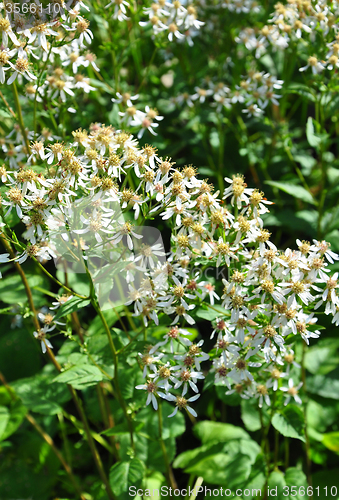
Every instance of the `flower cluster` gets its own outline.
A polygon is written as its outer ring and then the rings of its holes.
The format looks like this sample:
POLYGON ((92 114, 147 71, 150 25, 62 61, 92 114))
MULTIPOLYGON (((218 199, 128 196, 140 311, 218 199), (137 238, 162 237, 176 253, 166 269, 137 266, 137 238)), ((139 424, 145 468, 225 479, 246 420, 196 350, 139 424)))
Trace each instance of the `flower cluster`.
POLYGON ((222 82, 215 83, 212 81, 207 81, 207 88, 201 87, 195 87, 195 94, 189 95, 188 93, 182 94, 174 98, 174 102, 181 106, 184 102, 189 107, 193 107, 195 102, 203 103, 208 102, 219 113, 232 109, 236 104, 240 103, 243 108, 242 112, 250 116, 254 116, 259 117, 263 115, 265 109, 270 103, 278 106, 281 95, 276 92, 282 88, 284 82, 278 79, 269 73, 252 70, 232 89, 222 82))
POLYGON ((117 98, 113 98, 111 102, 118 103, 122 103, 122 105, 126 105, 126 109, 119 112, 121 126, 125 126, 139 129, 137 136, 139 140, 143 135, 146 129, 153 135, 157 135, 154 129, 160 125, 157 122, 162 120, 164 117, 159 115, 157 110, 150 108, 147 104, 145 107, 145 111, 140 110, 131 102, 138 99, 139 95, 132 96, 128 93, 121 94, 117 92, 117 98))
POLYGON ((157 0, 152 3, 151 7, 144 8, 144 14, 148 17, 148 21, 141 21, 139 24, 143 27, 152 27, 154 35, 158 35, 161 33, 166 33, 168 40, 173 41, 175 37, 179 40, 183 40, 186 38, 189 44, 193 45, 192 37, 196 36, 196 32, 204 25, 204 22, 197 20, 197 10, 192 3, 186 7, 178 0, 172 2, 164 0, 157 0))
MULTIPOLYGON (((66 97, 73 97, 76 106, 75 94, 86 93, 95 89, 90 85, 89 80, 80 72, 80 68, 86 68, 90 66, 98 73, 99 69, 95 62, 95 55, 87 50, 87 45, 92 42, 93 35, 89 27, 89 21, 80 15, 80 7, 84 5, 78 2, 70 11, 63 5, 61 16, 48 22, 36 15, 34 22, 31 27, 25 25, 24 19, 15 18, 15 26, 12 25, 3 4, 0 20, 2 43, 0 53, 0 83, 9 85, 18 80, 20 85, 26 81, 25 94, 28 100, 42 102, 52 111, 54 115, 58 115, 60 106, 66 102, 66 97)), ((75 112, 74 108, 70 107, 68 111, 75 112)))
MULTIPOLYGON (((247 187, 241 174, 224 180, 228 183, 222 198, 207 181, 200 179, 195 168, 190 165, 180 169, 168 158, 161 158, 153 146, 141 146, 131 134, 98 124, 93 124, 89 133, 81 129, 73 132, 74 142, 67 146, 57 141, 31 143, 31 154, 25 168, 1 167, 1 178, 6 190, 2 202, 3 232, 7 230, 8 217, 13 210, 26 226, 25 240, 15 242, 18 251, 17 262, 24 263, 27 258, 64 260, 76 272, 90 272, 99 302, 105 307, 112 307, 117 300, 132 308, 135 317, 141 319, 146 330, 150 323, 169 325, 164 339, 152 345, 139 357, 146 383, 140 387, 148 392, 147 401, 157 406, 157 395, 175 403, 177 408, 196 414, 188 404, 198 398, 198 381, 204 378, 200 363, 211 357, 216 383, 226 385, 228 393, 237 392, 243 397, 270 401, 270 392, 281 389, 298 401, 298 385, 281 386, 280 379, 289 376, 289 368, 294 362, 293 343, 299 336, 307 343, 320 335, 314 311, 323 305, 326 314, 333 315, 333 322, 339 323, 338 273, 331 275, 328 265, 338 258, 324 241, 297 241, 297 249, 280 251, 270 240, 270 234, 264 227, 262 215, 267 214, 270 203, 259 190, 247 187), (212 334, 216 343, 209 355, 201 350, 204 339, 194 342, 184 324, 194 325, 201 311, 211 311, 217 319, 212 334), (147 223, 157 216, 167 221, 172 230, 170 254, 166 257, 161 239, 148 238, 147 223), (46 166, 44 171, 38 174, 32 165, 46 166), (195 394, 186 400, 189 389, 195 394)), ((45 349, 50 346, 45 340, 52 325, 46 325, 36 335, 45 349)), ((10 257, 5 253, 0 260, 6 262, 10 257)))
POLYGON ((305 45, 304 41, 309 40, 309 52, 306 65, 299 68, 301 72, 311 69, 313 74, 317 74, 326 69, 332 70, 338 66, 338 25, 337 21, 339 9, 339 4, 335 2, 328 3, 319 1, 311 1, 301 2, 292 0, 285 4, 279 2, 274 5, 275 9, 266 25, 261 28, 247 27, 241 30, 235 40, 238 44, 243 44, 248 51, 255 51, 255 57, 259 58, 266 54, 270 46, 275 50, 283 50, 290 46, 299 44, 305 58, 304 50, 305 45), (324 54, 314 54, 313 44, 318 40, 321 48, 327 50, 324 54), (324 45, 326 39, 331 40, 324 45))

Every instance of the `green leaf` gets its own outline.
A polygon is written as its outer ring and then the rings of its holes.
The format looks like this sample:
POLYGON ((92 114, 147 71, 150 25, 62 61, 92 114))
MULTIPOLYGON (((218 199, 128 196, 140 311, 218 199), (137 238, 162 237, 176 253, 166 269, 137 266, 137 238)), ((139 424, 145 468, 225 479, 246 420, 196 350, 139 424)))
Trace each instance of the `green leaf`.
POLYGON ((293 83, 288 86, 287 91, 287 92, 294 93, 306 98, 308 100, 312 102, 316 102, 316 98, 311 88, 306 85, 298 83, 293 83))
POLYGON ((338 400, 339 398, 339 370, 337 369, 326 376, 322 375, 316 375, 312 377, 308 377, 307 386, 308 391, 312 393, 316 394, 325 398, 335 399, 338 400))
POLYGON ((265 183, 271 186, 281 190, 287 193, 296 198, 308 203, 315 205, 317 204, 316 200, 313 198, 312 194, 303 187, 302 186, 285 182, 272 181, 266 180, 265 183))
POLYGON ((110 469, 109 480, 112 489, 114 493, 118 498, 122 500, 130 498, 129 489, 130 486, 134 486, 137 488, 139 487, 142 481, 144 475, 145 467, 142 461, 137 458, 135 458, 130 461, 120 462, 116 464, 110 469))
POLYGON ((10 414, 7 407, 1 406, 0 407, 0 440, 1 440, 3 435, 5 432, 10 416, 10 414))
POLYGON ((191 469, 196 464, 212 458, 214 455, 222 453, 231 456, 246 455, 252 465, 255 462, 260 452, 260 446, 253 440, 247 438, 245 439, 236 439, 228 441, 223 444, 216 442, 207 443, 200 447, 191 450, 185 451, 175 458, 173 465, 176 468, 180 468, 191 469))
POLYGON ((321 139, 317 136, 315 135, 314 130, 314 126, 312 117, 309 117, 307 122, 306 129, 306 136, 309 143, 311 147, 317 148, 320 144, 321 143, 321 139))
POLYGON ((59 383, 72 385, 76 389, 80 390, 95 385, 99 382, 105 380, 109 380, 96 366, 89 364, 82 363, 78 365, 73 366, 56 376, 53 381, 59 383))
POLYGON ((21 401, 17 400, 12 402, 9 410, 9 419, 6 427, 2 434, 0 433, 0 442, 6 439, 14 433, 15 433, 23 421, 27 412, 27 408, 22 405, 21 401))
POLYGON ((167 483, 166 482, 164 475, 157 471, 152 471, 152 473, 146 477, 145 478, 143 483, 145 492, 145 499, 146 497, 146 491, 147 489, 151 492, 152 496, 151 495, 152 500, 160 500, 161 498, 160 494, 161 486, 167 483), (159 491, 159 495, 158 496, 157 490, 159 491))
POLYGON ((287 497, 285 496, 284 495, 284 488, 286 485, 285 479, 283 473, 279 471, 275 471, 270 474, 270 475, 268 479, 267 486, 267 490, 269 493, 269 498, 272 497, 276 498, 279 500, 283 500, 287 497))
POLYGON ((309 175, 316 164, 316 160, 310 155, 304 154, 297 154, 293 156, 296 162, 297 161, 301 165, 303 173, 306 175, 309 175))
MULTIPOLYGON (((26 303, 27 297, 24 286, 22 282, 21 277, 17 274, 12 274, 5 277, 0 280, 0 292, 1 300, 6 303, 11 305, 21 303, 26 303)), ((31 275, 33 274, 26 273, 26 277, 28 281, 29 285, 32 290, 33 298, 35 303, 41 304, 45 299, 41 293, 34 289, 34 287, 49 287, 44 277, 38 274, 31 275)))
POLYGON ((205 459, 207 457, 213 456, 220 451, 220 445, 217 443, 210 443, 196 448, 192 450, 188 450, 183 452, 176 457, 173 463, 173 468, 186 468, 193 464, 205 459))
POLYGON ((203 444, 210 443, 214 441, 221 442, 226 442, 230 440, 237 439, 251 439, 248 433, 240 427, 235 426, 231 424, 222 423, 209 421, 201 421, 194 426, 193 430, 195 435, 201 440, 203 444))
MULTIPOLYGON (((163 439, 175 438, 182 435, 185 431, 186 428, 185 423, 185 416, 179 411, 174 417, 168 418, 168 417, 173 411, 173 407, 167 402, 162 402, 160 406, 162 412, 163 428, 162 435, 163 439)), ((138 420, 145 422, 144 432, 155 439, 159 439, 158 422, 158 413, 154 411, 150 404, 138 413, 138 420)))
POLYGON ((241 417, 247 430, 254 432, 260 429, 261 427, 260 417, 258 409, 257 402, 253 404, 250 400, 242 399, 241 404, 241 417))
MULTIPOLYGON (((107 336, 105 329, 99 316, 96 316, 91 322, 88 328, 88 336, 103 334, 107 336)), ((103 315, 109 327, 111 327, 118 319, 117 313, 112 309, 110 310, 104 310, 103 315)), ((117 307, 116 310, 120 315, 120 316, 124 316, 124 312, 122 310, 124 306, 120 307, 117 307)))
POLYGON ((12 387, 14 388, 16 393, 21 399, 23 404, 29 409, 35 412, 41 413, 45 415, 54 415, 62 411, 61 405, 66 402, 71 398, 70 392, 65 385, 53 384, 52 382, 54 375, 38 374, 31 377, 19 380, 12 383, 12 387))
POLYGON ((251 469, 251 462, 248 456, 240 453, 235 455, 231 455, 224 453, 218 453, 198 462, 185 470, 186 473, 192 474, 203 477, 205 482, 218 485, 225 486, 228 488, 235 488, 243 486, 250 475, 251 469))
POLYGON ((208 307, 209 306, 199 308, 195 313, 195 315, 199 318, 204 319, 208 321, 212 321, 217 318, 222 317, 228 314, 228 310, 227 312, 223 307, 216 305, 212 309, 208 307))
MULTIPOLYGON (((339 402, 335 403, 331 400, 324 400, 320 403, 310 399, 307 405, 307 422, 310 429, 314 429, 318 434, 325 432, 327 428, 337 422, 339 410, 339 402)), ((316 438, 316 434, 314 438, 316 438)))
MULTIPOLYGON (((84 273, 80 273, 68 272, 67 275, 69 288, 70 288, 77 293, 88 297, 90 290, 88 276, 84 273)), ((59 281, 63 282, 64 278, 64 272, 58 269, 56 272, 56 276, 59 281)))
POLYGON ((325 375, 334 370, 338 366, 339 362, 339 354, 337 350, 339 343, 338 339, 324 339, 326 342, 317 343, 317 346, 309 348, 305 356, 305 366, 309 372, 315 375, 325 375))
POLYGON ((294 405, 289 405, 279 412, 274 415, 272 419, 272 423, 273 427, 277 430, 284 436, 299 439, 305 442, 305 438, 303 434, 304 424, 304 418, 302 410, 298 407, 294 405))
POLYGON ((69 299, 66 303, 59 308, 57 313, 54 319, 57 320, 82 308, 87 306, 90 302, 90 300, 86 300, 76 297, 72 297, 74 298, 69 299))
POLYGON ((329 432, 331 433, 327 433, 323 434, 323 437, 322 442, 327 448, 336 453, 339 454, 339 432, 329 432))

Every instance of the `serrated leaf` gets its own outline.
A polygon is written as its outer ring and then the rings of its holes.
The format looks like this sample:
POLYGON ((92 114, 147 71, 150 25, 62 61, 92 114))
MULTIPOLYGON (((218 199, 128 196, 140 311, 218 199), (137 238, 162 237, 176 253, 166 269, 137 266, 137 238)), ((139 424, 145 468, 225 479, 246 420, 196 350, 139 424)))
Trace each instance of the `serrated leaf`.
POLYGON ((110 469, 109 480, 112 489, 114 493, 118 498, 122 500, 126 498, 130 498, 129 491, 129 486, 135 486, 137 489, 140 485, 144 475, 145 467, 142 461, 137 458, 135 458, 130 461, 120 462, 116 464, 110 469))
POLYGON ((318 203, 313 197, 311 193, 301 186, 285 182, 273 181, 266 180, 265 183, 271 186, 281 190, 287 193, 296 198, 308 203, 315 205, 318 203))
POLYGON ((54 378, 53 382, 68 384, 72 385, 76 389, 80 390, 97 384, 97 383, 108 379, 96 366, 82 363, 82 364, 73 366, 58 375, 54 378))
POLYGON ((274 415, 272 419, 272 425, 278 432, 284 436, 298 439, 305 442, 305 438, 303 434, 304 424, 304 417, 301 409, 294 405, 289 405, 279 412, 274 415))

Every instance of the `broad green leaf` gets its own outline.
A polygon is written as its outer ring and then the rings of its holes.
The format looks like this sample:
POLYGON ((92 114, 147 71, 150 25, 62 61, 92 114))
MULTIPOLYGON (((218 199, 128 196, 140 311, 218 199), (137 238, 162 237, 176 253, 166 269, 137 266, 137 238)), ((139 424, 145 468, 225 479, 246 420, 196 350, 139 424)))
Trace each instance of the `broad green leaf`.
POLYGON ((73 366, 56 376, 53 381, 59 383, 72 385, 76 389, 80 390, 97 384, 97 383, 108 379, 101 371, 100 369, 93 365, 87 364, 82 363, 82 364, 73 366))
MULTIPOLYGON (((331 400, 325 400, 320 403, 310 399, 307 405, 307 420, 308 426, 311 430, 312 428, 319 434, 325 432, 328 427, 336 423, 338 419, 339 409, 339 402, 335 403, 331 400)), ((314 439, 317 437, 315 435, 314 439)))
POLYGON ((1 440, 3 435, 5 432, 10 416, 10 414, 8 408, 4 406, 0 406, 0 440, 1 440))
POLYGON ((207 483, 226 486, 229 488, 233 488, 242 487, 249 476, 251 471, 251 462, 248 456, 240 453, 235 455, 229 455, 225 453, 216 453, 216 454, 208 457, 189 467, 185 471, 186 473, 193 474, 197 476, 202 476, 207 483))
POLYGON ((312 91, 312 89, 306 85, 298 83, 293 83, 288 86, 287 91, 287 92, 294 93, 306 98, 307 100, 311 102, 315 102, 316 101, 316 97, 312 91))
POLYGON ((228 395, 226 393, 226 386, 224 385, 215 385, 218 398, 226 404, 226 405, 231 406, 239 406, 241 402, 241 398, 239 394, 235 392, 235 393, 228 395))
POLYGON ((143 391, 135 389, 136 385, 140 385, 144 383, 144 378, 143 380, 142 374, 137 364, 131 367, 121 366, 119 369, 119 373, 120 387, 122 395, 124 399, 132 399, 136 391, 140 396, 143 391))
POLYGON ((54 376, 54 372, 53 375, 41 374, 28 378, 22 379, 12 383, 12 387, 14 388, 17 395, 21 398, 22 402, 29 410, 46 415, 54 415, 62 411, 61 405, 71 398, 70 392, 65 385, 52 383, 54 376))
MULTIPOLYGON (((185 423, 185 416, 179 411, 174 417, 168 418, 168 417, 173 411, 173 407, 167 402, 161 402, 161 406, 163 426, 162 436, 165 440, 171 437, 175 438, 182 435, 185 431, 186 428, 185 423)), ((155 439, 159 439, 158 420, 159 416, 157 412, 154 412, 153 408, 149 405, 141 410, 138 414, 138 420, 145 422, 144 432, 155 439)))
POLYGON ((228 311, 221 307, 221 306, 216 305, 212 307, 214 308, 213 309, 208 307, 209 306, 199 308, 196 312, 195 315, 199 318, 204 319, 208 321, 213 321, 214 319, 228 315, 228 311))
MULTIPOLYGON (((24 286, 20 277, 18 274, 12 274, 5 277, 0 280, 0 292, 1 300, 8 304, 27 303, 27 297, 24 286)), ((32 290, 33 297, 35 304, 40 304, 44 302, 44 295, 38 291, 34 289, 35 286, 48 288, 48 283, 45 278, 45 277, 38 274, 32 274, 26 273, 26 277, 30 286, 32 290)))
POLYGON ((0 386, 0 406, 7 406, 11 403, 12 399, 5 386, 0 386))
POLYGON ((14 433, 15 433, 23 421, 27 412, 27 408, 22 405, 21 401, 17 400, 12 402, 9 408, 9 419, 6 427, 2 434, 0 431, 0 442, 6 439, 14 433))
POLYGON ((293 467, 287 469, 285 475, 279 471, 272 472, 268 480, 267 490, 269 498, 273 497, 279 500, 303 500, 308 497, 307 492, 307 486, 308 486, 306 477, 302 470, 293 467))
POLYGON ((277 500, 283 500, 287 497, 285 496, 284 495, 284 488, 286 485, 285 479, 283 473, 279 471, 275 471, 270 474, 270 475, 268 479, 267 487, 267 491, 270 499, 272 497, 277 498, 277 500))
MULTIPOLYGON (((77 273, 69 272, 67 275, 69 288, 79 294, 84 296, 88 296, 90 291, 89 284, 88 276, 84 273, 77 273)), ((58 269, 56 272, 56 276, 59 281, 64 282, 64 272, 58 269)))
MULTIPOLYGON (((147 459, 146 463, 148 468, 162 472, 166 472, 166 468, 163 453, 161 447, 158 440, 146 440, 148 444, 147 455, 147 459)), ((164 441, 166 448, 169 461, 172 462, 176 454, 176 439, 172 437, 164 441)))
POLYGON ((305 175, 309 175, 316 164, 316 160, 310 155, 304 154, 298 154, 294 155, 295 162, 296 161, 301 164, 303 174, 305 175))
POLYGON ((225 454, 230 456, 243 455, 247 456, 251 463, 255 462, 260 451, 260 446, 254 441, 250 439, 233 439, 225 443, 213 442, 205 444, 192 450, 185 451, 175 458, 173 465, 176 468, 190 468, 195 464, 202 462, 205 460, 210 458, 219 453, 225 454))
POLYGON ((59 308, 57 313, 54 319, 57 320, 82 308, 87 306, 90 302, 89 300, 85 300, 77 297, 73 297, 70 299, 63 305, 59 308))
MULTIPOLYGON (((99 316, 96 316, 91 322, 88 328, 88 336, 97 335, 101 334, 106 335, 105 329, 99 316)), ((112 309, 103 311, 103 315, 109 327, 112 327, 118 320, 117 311, 121 317, 125 314, 122 310, 123 307, 117 307, 116 312, 112 309)))
POLYGON ((336 453, 339 454, 339 433, 338 431, 336 432, 332 432, 323 434, 323 437, 322 442, 327 448, 336 453))
POLYGON ((183 452, 174 459, 173 466, 175 468, 186 468, 193 464, 205 459, 207 457, 213 456, 220 451, 220 445, 215 443, 209 443, 211 444, 206 444, 200 447, 197 447, 192 450, 188 450, 183 452))
POLYGON ((296 198, 308 203, 315 205, 317 204, 317 201, 313 198, 312 194, 303 187, 299 185, 293 184, 287 182, 283 182, 266 180, 265 183, 271 186, 281 190, 285 192, 296 198))
POLYGON ((231 424, 209 421, 201 421, 194 426, 193 430, 195 435, 201 440, 203 444, 209 443, 214 441, 221 442, 226 442, 230 440, 237 439, 251 439, 247 432, 240 427, 235 426, 231 424))
POLYGON ((273 427, 277 430, 284 436, 299 439, 305 442, 305 438, 303 434, 304 424, 304 418, 302 410, 298 407, 294 405, 289 405, 274 415, 272 419, 272 423, 273 427))
POLYGON ((321 139, 314 133, 314 126, 312 117, 309 117, 307 121, 306 130, 306 136, 309 143, 311 147, 317 148, 320 144, 321 143, 321 139))
POLYGON ((316 375, 308 378, 307 384, 307 388, 309 392, 316 394, 325 398, 327 398, 339 400, 339 370, 337 369, 326 376, 322 375, 316 375))
POLYGON ((290 489, 290 494, 287 498, 290 500, 296 499, 297 500, 304 500, 307 496, 307 489, 308 485, 306 476, 303 471, 295 467, 291 467, 286 470, 285 475, 285 480, 286 484, 290 489), (298 491, 296 496, 293 491, 291 493, 291 489, 294 485, 294 490, 298 491))
POLYGON ((260 429, 261 427, 260 417, 258 409, 257 402, 253 404, 250 400, 242 399, 241 404, 241 417, 247 430, 254 432, 260 429))
POLYGON ((327 339, 328 347, 325 343, 309 348, 305 356, 305 366, 309 372, 315 375, 325 375, 333 370, 338 366, 339 362, 339 352, 337 351, 338 343, 337 339, 327 339))
POLYGON ((130 461, 119 462, 111 467, 109 475, 109 481, 112 489, 115 495, 120 499, 130 498, 129 491, 129 487, 132 486, 139 487, 144 475, 145 467, 142 461, 137 458, 135 458, 130 461))

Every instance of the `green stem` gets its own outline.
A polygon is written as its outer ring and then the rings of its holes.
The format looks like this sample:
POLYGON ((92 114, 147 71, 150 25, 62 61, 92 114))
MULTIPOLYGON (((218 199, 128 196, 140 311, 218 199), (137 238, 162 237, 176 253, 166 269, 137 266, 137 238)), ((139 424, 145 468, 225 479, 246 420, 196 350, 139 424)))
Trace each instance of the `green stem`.
POLYGON ((17 89, 16 84, 17 83, 13 82, 12 87, 15 106, 17 113, 17 117, 21 132, 23 136, 27 150, 27 154, 28 156, 31 152, 31 151, 23 120, 21 105, 20 105, 18 93, 17 89))
MULTIPOLYGON (((301 376, 303 384, 303 389, 305 397, 303 408, 304 415, 305 429, 305 452, 307 476, 307 480, 310 487, 312 487, 311 463, 310 454, 310 443, 308 434, 307 421, 307 396, 306 375, 305 360, 306 348, 306 344, 307 343, 303 342, 302 356, 301 365, 301 376)), ((310 499, 313 500, 313 494, 311 494, 310 499)))
POLYGON ((285 437, 285 467, 285 471, 288 469, 289 465, 289 438, 287 437, 285 437))
POLYGON ((51 279, 61 287, 69 293, 79 298, 84 299, 89 299, 89 297, 81 295, 78 294, 69 288, 52 275, 48 272, 46 268, 36 259, 33 256, 33 258, 43 272, 51 279))
POLYGON ((267 470, 266 472, 268 477, 269 474, 270 466, 270 459, 269 455, 270 455, 269 443, 267 437, 268 432, 270 424, 270 422, 267 427, 266 429, 263 421, 262 408, 259 407, 259 413, 261 426, 262 434, 262 440, 261 445, 264 456, 266 460, 266 464, 267 470))
POLYGON ((90 448, 93 458, 102 481, 105 486, 106 492, 110 500, 115 500, 115 495, 114 495, 108 480, 99 454, 93 439, 90 428, 88 422, 86 414, 82 406, 82 403, 75 390, 72 386, 68 386, 72 396, 74 402, 83 424, 88 444, 90 448))
POLYGON ((128 424, 130 434, 131 446, 134 451, 135 447, 133 433, 133 424, 130 415, 128 414, 126 404, 121 393, 119 382, 118 365, 118 354, 113 341, 111 334, 110 329, 102 312, 98 303, 95 298, 91 298, 91 302, 98 314, 104 327, 108 340, 110 349, 112 354, 114 365, 114 377, 113 379, 117 398, 123 411, 128 424))
POLYGON ((53 440, 50 435, 45 432, 36 421, 30 414, 26 414, 26 418, 37 431, 50 447, 64 468, 70 479, 76 492, 81 500, 85 500, 85 498, 81 491, 80 487, 76 479, 70 466, 65 460, 60 452, 56 447, 53 440))
POLYGON ((176 482, 170 463, 167 452, 166 446, 163 439, 162 434, 163 429, 163 425, 162 408, 160 400, 159 402, 159 406, 158 411, 157 410, 158 416, 159 440, 163 455, 166 469, 166 477, 168 482, 173 489, 177 489, 177 485, 176 482))
MULTIPOLYGON (((34 138, 35 138, 37 129, 37 122, 36 118, 37 110, 37 104, 38 90, 39 92, 41 78, 47 66, 52 48, 54 44, 51 44, 49 50, 46 60, 38 77, 37 81, 35 94, 34 98, 33 117, 34 134, 34 138)), ((56 131, 57 129, 59 127, 56 127, 56 131)))
POLYGON ((158 49, 156 46, 154 49, 149 63, 144 76, 136 92, 138 94, 140 91, 146 80, 155 57, 158 49))

